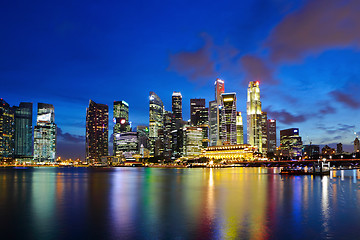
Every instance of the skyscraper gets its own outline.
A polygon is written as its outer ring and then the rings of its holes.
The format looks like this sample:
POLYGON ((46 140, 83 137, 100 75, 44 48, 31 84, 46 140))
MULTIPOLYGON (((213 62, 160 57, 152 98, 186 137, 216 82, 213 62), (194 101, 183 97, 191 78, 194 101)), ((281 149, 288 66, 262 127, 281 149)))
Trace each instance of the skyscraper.
POLYGON ((358 138, 355 138, 354 143, 354 152, 356 153, 360 151, 360 142, 358 138))
POLYGON ((104 104, 100 104, 93 102, 95 101, 90 100, 88 109, 87 107, 86 122, 86 158, 87 162, 100 162, 102 156, 108 156, 108 123, 109 119, 108 114, 108 106, 104 104))
POLYGON ((268 134, 267 127, 268 123, 267 118, 267 112, 262 112, 261 117, 261 122, 262 140, 262 152, 265 157, 267 155, 268 147, 268 134))
POLYGON ((10 161, 13 159, 14 153, 14 114, 10 106, 5 100, 1 99, 0 100, 0 161, 10 161))
POLYGON ((182 96, 180 92, 173 92, 172 97, 172 111, 174 115, 175 120, 180 121, 182 121, 182 96))
POLYGON ((159 130, 163 128, 164 118, 164 108, 162 100, 153 92, 150 92, 149 101, 149 140, 150 154, 154 156, 155 150, 155 143, 159 135, 159 133, 158 135, 159 130))
POLYGON ((210 146, 215 146, 217 145, 218 137, 218 124, 217 119, 218 109, 218 105, 216 101, 210 101, 209 104, 209 134, 210 146))
POLYGON ((301 136, 300 138, 299 133, 299 129, 297 128, 292 128, 288 129, 282 130, 280 132, 280 147, 282 155, 290 158, 299 157, 302 155, 302 146, 303 148, 301 136))
POLYGON ((270 153, 275 153, 276 149, 277 142, 276 135, 276 120, 274 119, 268 119, 267 122, 267 137, 268 147, 267 151, 270 153))
POLYGON ((258 152, 262 152, 262 138, 261 119, 261 115, 262 113, 261 108, 260 93, 259 82, 257 81, 255 82, 250 82, 248 87, 247 98, 247 140, 248 144, 259 147, 258 148, 258 152))
POLYGON ((123 133, 130 132, 129 115, 129 105, 127 102, 123 101, 116 101, 114 102, 113 111, 113 120, 114 124, 113 133, 113 155, 116 156, 120 156, 122 150, 118 141, 120 140, 120 134, 123 133))
POLYGON ((55 120, 54 111, 54 106, 50 104, 38 103, 37 120, 37 124, 34 129, 34 161, 41 162, 54 162, 56 155, 56 125, 54 121, 55 120))
POLYGON ((14 111, 15 123, 15 158, 20 159, 32 158, 33 153, 32 124, 32 120, 33 104, 31 103, 21 102, 18 107, 16 106, 13 107, 14 111))
POLYGON ((243 124, 241 112, 237 112, 236 119, 236 129, 237 135, 236 133, 237 137, 237 144, 244 144, 243 128, 243 124))
POLYGON ((190 99, 190 113, 191 125, 193 126, 197 126, 200 121, 200 117, 204 116, 200 113, 205 110, 205 99, 200 98, 198 99, 194 98, 196 99, 190 99))
POLYGON ((225 89, 224 82, 224 81, 218 78, 217 78, 214 84, 215 86, 215 100, 217 104, 216 115, 217 116, 216 118, 217 138, 216 145, 218 145, 222 144, 221 139, 221 123, 222 119, 221 115, 222 111, 221 112, 222 105, 222 101, 221 94, 223 94, 225 89))
POLYGON ((221 117, 222 117, 221 122, 221 139, 223 144, 236 144, 237 142, 236 120, 236 113, 237 115, 236 106, 236 93, 223 93, 221 96, 222 100, 221 109, 222 110, 221 117))

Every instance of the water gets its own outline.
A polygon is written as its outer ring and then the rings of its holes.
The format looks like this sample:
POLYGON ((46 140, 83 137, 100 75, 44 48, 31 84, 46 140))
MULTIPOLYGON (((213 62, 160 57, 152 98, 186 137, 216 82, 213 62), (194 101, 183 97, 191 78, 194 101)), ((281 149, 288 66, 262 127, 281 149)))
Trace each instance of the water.
POLYGON ((358 239, 360 235, 360 180, 360 171, 350 170, 333 172, 330 177, 306 176, 280 176, 277 168, 237 168, 215 169, 169 169, 135 168, 94 169, 78 168, 36 168, 32 169, 0 169, 0 239, 7 239, 358 239))

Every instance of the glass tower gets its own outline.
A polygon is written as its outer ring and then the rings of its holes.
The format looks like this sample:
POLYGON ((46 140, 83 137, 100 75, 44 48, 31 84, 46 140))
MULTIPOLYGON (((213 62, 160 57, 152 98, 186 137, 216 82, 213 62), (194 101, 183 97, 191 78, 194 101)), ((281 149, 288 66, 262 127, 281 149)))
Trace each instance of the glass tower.
POLYGON ((277 141, 276 140, 276 120, 274 119, 268 119, 267 122, 267 134, 268 140, 267 138, 268 145, 268 149, 267 149, 269 153, 274 153, 276 150, 277 141))
POLYGON ((150 92, 149 101, 149 140, 150 154, 153 155, 155 151, 155 143, 159 135, 159 129, 163 129, 164 117, 164 108, 162 100, 153 92, 150 92))
POLYGON ((248 86, 247 99, 247 143, 253 146, 257 146, 259 152, 262 152, 262 130, 261 126, 262 120, 261 122, 262 116, 260 94, 259 82, 258 81, 254 82, 250 82, 248 86))
POLYGON ((243 128, 243 124, 241 112, 237 112, 236 119, 236 124, 237 140, 237 144, 244 144, 243 128))
POLYGON ((123 101, 116 101, 114 102, 113 111, 113 120, 114 124, 113 133, 113 155, 116 156, 120 156, 122 150, 121 149, 119 145, 120 137, 121 133, 124 133, 132 131, 131 130, 129 122, 129 105, 127 102, 123 101))
POLYGON ((33 103, 21 102, 18 107, 16 106, 13 107, 14 111, 15 123, 15 158, 31 158, 33 154, 32 133, 32 119, 33 103))
POLYGON ((41 162, 54 162, 56 154, 56 125, 54 121, 54 106, 50 104, 42 103, 38 103, 37 119, 37 123, 34 129, 34 161, 41 162))
POLYGON ((173 92, 172 97, 172 111, 174 115, 175 120, 182 121, 182 96, 180 92, 173 92))
POLYGON ((100 162, 102 156, 108 156, 108 106, 104 104, 100 104, 93 102, 95 101, 90 100, 86 115, 86 158, 87 162, 100 162))
POLYGON ((210 101, 209 104, 209 134, 210 146, 215 146, 217 145, 218 137, 218 125, 217 119, 218 109, 218 105, 216 101, 210 101))
POLYGON ((222 99, 222 108, 221 135, 222 135, 221 139, 223 144, 236 144, 237 142, 236 120, 236 93, 224 93, 221 95, 222 99))
POLYGON ((267 112, 262 112, 261 119, 262 138, 262 152, 266 157, 268 150, 268 142, 267 125, 267 112))
POLYGON ((222 101, 221 94, 223 94, 225 89, 224 82, 224 81, 218 78, 217 78, 214 84, 215 86, 215 100, 217 104, 216 117, 216 124, 217 132, 216 130, 217 136, 216 136, 217 138, 215 146, 216 145, 221 145, 221 122, 222 118, 221 116, 222 110, 221 112, 222 105, 222 101))

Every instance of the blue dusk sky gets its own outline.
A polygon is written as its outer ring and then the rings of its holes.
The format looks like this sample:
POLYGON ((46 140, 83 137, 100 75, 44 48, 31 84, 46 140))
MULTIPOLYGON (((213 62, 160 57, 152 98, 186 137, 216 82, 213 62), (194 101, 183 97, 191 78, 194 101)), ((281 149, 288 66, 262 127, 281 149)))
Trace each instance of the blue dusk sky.
MULTIPOLYGON (((299 129, 305 145, 311 142, 319 145, 343 143, 346 150, 351 151, 356 132, 360 131, 359 117, 360 101, 360 0, 304 0, 292 1, 282 0, 216 1, 155 1, 151 0, 141 1, 3 1, 0 12, 0 61, 1 97, 11 105, 17 105, 21 102, 34 102, 34 114, 38 102, 54 104, 55 110, 55 120, 58 127, 58 156, 85 158, 85 117, 89 99, 108 105, 111 119, 114 100, 124 100, 129 103, 132 126, 148 125, 149 92, 153 91, 162 99, 167 110, 171 110, 171 96, 173 91, 180 91, 183 96, 183 115, 185 120, 189 119, 190 98, 205 98, 207 103, 214 99, 214 80, 219 77, 225 81, 225 92, 237 92, 237 110, 243 112, 245 125, 247 84, 253 80, 260 80, 262 110, 268 112, 268 117, 276 119, 278 132, 282 129, 295 127, 299 129)), ((113 125, 110 120, 109 131, 111 136, 113 125)))

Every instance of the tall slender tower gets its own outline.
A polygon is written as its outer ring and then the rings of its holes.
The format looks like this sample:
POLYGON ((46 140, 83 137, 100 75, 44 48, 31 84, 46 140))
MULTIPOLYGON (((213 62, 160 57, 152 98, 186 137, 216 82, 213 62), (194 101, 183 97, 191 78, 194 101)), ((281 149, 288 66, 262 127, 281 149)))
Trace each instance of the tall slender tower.
POLYGON ((175 120, 182 121, 182 96, 180 92, 173 92, 172 97, 172 111, 174 115, 175 119, 175 120))
POLYGON ((224 81, 218 78, 217 78, 214 84, 215 86, 215 102, 217 103, 217 107, 216 114, 217 118, 216 122, 217 128, 216 133, 217 131, 217 141, 216 145, 221 145, 221 124, 222 116, 221 118, 222 101, 221 94, 223 94, 225 89, 224 85, 224 81))
POLYGON ((54 162, 56 153, 56 125, 54 121, 54 106, 50 104, 38 103, 37 120, 37 124, 34 129, 34 160, 40 162, 54 162))
POLYGON ((129 116, 129 105, 127 102, 123 101, 116 101, 114 102, 113 111, 113 120, 114 124, 113 133, 113 155, 116 156, 120 156, 122 149, 120 149, 120 145, 119 147, 120 141, 121 133, 125 133, 130 131, 129 116))
POLYGON ((26 102, 21 102, 18 106, 14 106, 15 128, 15 158, 19 159, 26 158, 31 158, 33 153, 32 134, 32 122, 33 104, 26 102))
POLYGON ((108 113, 108 106, 104 104, 98 104, 91 100, 89 102, 89 107, 87 108, 86 121, 86 158, 87 162, 100 162, 102 156, 108 156, 108 120, 109 122, 108 113))
POLYGON ((268 151, 269 153, 273 153, 275 152, 277 143, 276 138, 276 120, 274 119, 268 119, 267 122, 267 134, 268 140, 267 138, 268 146, 268 151))
POLYGON ((237 140, 236 125, 236 93, 224 93, 221 95, 222 101, 222 109, 221 118, 222 116, 221 125, 221 139, 223 144, 236 144, 237 140))
POLYGON ((215 146, 217 145, 218 137, 218 128, 217 121, 218 105, 216 101, 210 101, 209 104, 209 112, 208 110, 209 118, 209 134, 210 146, 215 146))
POLYGON ((150 153, 152 156, 155 152, 155 143, 159 136, 159 130, 162 130, 164 125, 164 108, 162 100, 153 92, 150 92, 149 101, 149 137, 150 153))
POLYGON ((10 161, 13 159, 14 151, 14 114, 10 106, 5 100, 1 99, 0 100, 0 161, 10 161))
POLYGON ((261 122, 262 116, 260 94, 259 81, 255 81, 257 82, 250 82, 248 87, 247 98, 247 140, 248 144, 259 147, 258 148, 258 152, 262 152, 262 130, 261 126, 262 120, 261 122))
POLYGON ((237 144, 244 144, 243 129, 243 124, 241 112, 237 112, 236 119, 236 123, 237 139, 237 144))
POLYGON ((261 119, 262 138, 262 152, 266 157, 268 150, 268 145, 267 122, 267 112, 262 112, 261 119))

